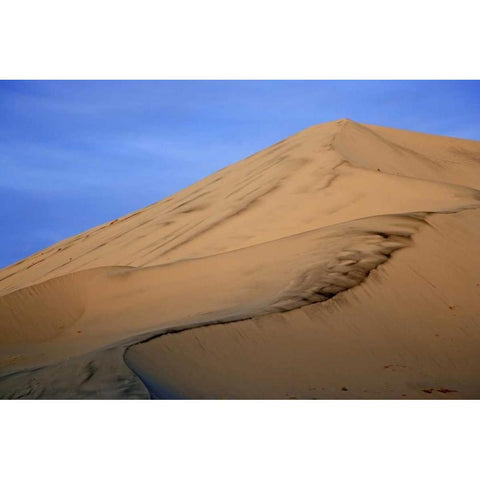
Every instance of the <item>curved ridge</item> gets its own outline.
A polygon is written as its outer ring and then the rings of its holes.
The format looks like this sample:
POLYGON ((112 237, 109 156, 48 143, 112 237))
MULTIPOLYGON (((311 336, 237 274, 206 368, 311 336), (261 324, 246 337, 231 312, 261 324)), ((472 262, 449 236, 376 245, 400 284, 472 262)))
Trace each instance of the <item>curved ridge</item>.
POLYGON ((45 364, 120 344, 128 345, 161 333, 210 324, 234 321, 274 312, 291 310, 307 304, 323 301, 362 282, 374 268, 387 261, 393 252, 411 244, 411 237, 425 222, 426 212, 413 212, 400 215, 387 215, 371 217, 330 226, 226 253, 145 268, 119 267, 104 267, 66 275, 0 297, 0 324, 2 344, 8 347, 6 362, 16 348, 23 350, 26 343, 41 342, 37 348, 29 347, 30 357, 26 356, 4 370, 10 372, 39 362, 45 364), (67 292, 71 295, 75 306, 66 322, 64 304, 67 292), (45 353, 41 362, 35 354, 39 351, 45 353), (48 321, 39 323, 38 312, 48 321))

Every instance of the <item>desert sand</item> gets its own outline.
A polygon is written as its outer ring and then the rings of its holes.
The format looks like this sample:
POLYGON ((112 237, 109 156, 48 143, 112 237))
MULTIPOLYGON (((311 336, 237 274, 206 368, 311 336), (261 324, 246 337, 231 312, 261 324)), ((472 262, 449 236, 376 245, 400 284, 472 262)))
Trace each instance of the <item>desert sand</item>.
POLYGON ((160 202, 67 239, 0 271, 0 398, 480 398, 480 142, 362 124, 344 119, 311 127, 214 174, 160 202))

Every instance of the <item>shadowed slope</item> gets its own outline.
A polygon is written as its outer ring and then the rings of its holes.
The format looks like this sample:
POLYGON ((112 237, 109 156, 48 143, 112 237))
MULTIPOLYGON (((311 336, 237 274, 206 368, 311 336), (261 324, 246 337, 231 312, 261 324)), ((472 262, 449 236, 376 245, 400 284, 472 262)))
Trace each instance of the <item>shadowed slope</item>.
POLYGON ((74 357, 50 366, 23 371, 9 375, 0 378, 0 399, 64 399, 68 398, 83 399, 125 399, 149 399, 149 393, 141 381, 127 366, 123 361, 124 347, 118 347, 95 352, 78 357, 74 357))

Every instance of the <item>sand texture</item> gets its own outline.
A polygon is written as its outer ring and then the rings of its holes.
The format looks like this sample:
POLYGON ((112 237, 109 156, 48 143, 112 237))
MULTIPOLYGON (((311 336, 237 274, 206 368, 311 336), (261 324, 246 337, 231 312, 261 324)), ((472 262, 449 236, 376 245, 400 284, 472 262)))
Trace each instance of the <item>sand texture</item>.
POLYGON ((423 134, 341 120, 311 127, 214 174, 160 202, 63 241, 0 271, 0 398, 480 398, 480 142, 423 134))

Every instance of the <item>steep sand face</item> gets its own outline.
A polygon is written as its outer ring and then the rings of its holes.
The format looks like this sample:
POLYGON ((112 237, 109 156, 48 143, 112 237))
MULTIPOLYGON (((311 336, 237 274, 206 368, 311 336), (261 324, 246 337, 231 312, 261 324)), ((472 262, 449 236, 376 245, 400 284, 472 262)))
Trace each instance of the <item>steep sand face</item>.
MULTIPOLYGON (((127 349, 126 362, 148 385, 154 396, 261 398, 309 397, 324 398, 417 398, 437 396, 480 397, 478 339, 480 303, 479 272, 480 143, 367 125, 341 120, 310 128, 221 171, 156 204, 66 240, 0 271, 0 368, 5 380, 0 382, 0 396, 27 396, 33 376, 23 370, 58 364, 36 371, 34 396, 84 396, 101 388, 110 393, 125 379, 119 355, 105 354, 170 331, 192 330, 157 337, 127 349), (94 355, 101 357, 104 368, 93 385, 88 373, 94 355), (70 392, 67 381, 59 382, 57 393, 47 380, 51 368, 63 378, 72 377, 70 392), (92 386, 88 388, 77 379, 86 377, 92 386)), ((126 397, 139 389, 123 388, 126 397)))
POLYGON ((334 147, 337 152, 355 166, 402 176, 468 186, 478 189, 480 185, 480 161, 479 142, 458 139, 418 133, 409 131, 348 122, 347 128, 342 128, 335 139, 334 147))

